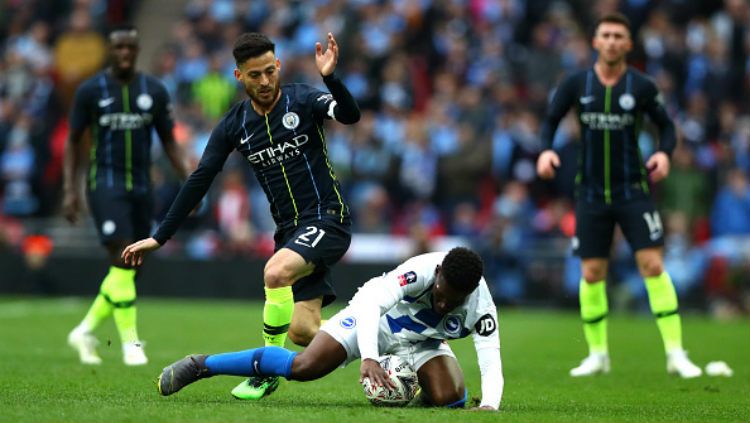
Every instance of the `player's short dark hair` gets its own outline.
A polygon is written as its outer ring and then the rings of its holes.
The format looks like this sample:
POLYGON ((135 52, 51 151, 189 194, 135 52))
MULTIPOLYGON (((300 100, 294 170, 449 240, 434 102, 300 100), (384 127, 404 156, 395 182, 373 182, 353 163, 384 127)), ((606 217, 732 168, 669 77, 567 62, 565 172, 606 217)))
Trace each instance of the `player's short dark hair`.
POLYGON ((623 14, 618 12, 609 13, 602 16, 596 21, 592 31, 594 36, 600 25, 604 23, 610 23, 619 24, 625 26, 628 30, 628 32, 631 32, 631 24, 629 19, 623 14))
POLYGON ((138 37, 138 31, 136 27, 132 24, 128 23, 120 23, 110 28, 107 34, 108 38, 112 36, 113 33, 122 32, 133 33, 134 37, 138 37))
POLYGON ((275 52, 275 44, 266 36, 262 34, 253 32, 254 33, 242 33, 236 41, 233 48, 233 55, 237 64, 240 64, 251 58, 259 56, 269 51, 275 52))
POLYGON ((450 250, 443 260, 440 269, 440 271, 446 283, 456 290, 465 293, 471 293, 478 285, 483 273, 483 264, 482 260, 477 253, 467 248, 461 247, 457 247, 450 250))

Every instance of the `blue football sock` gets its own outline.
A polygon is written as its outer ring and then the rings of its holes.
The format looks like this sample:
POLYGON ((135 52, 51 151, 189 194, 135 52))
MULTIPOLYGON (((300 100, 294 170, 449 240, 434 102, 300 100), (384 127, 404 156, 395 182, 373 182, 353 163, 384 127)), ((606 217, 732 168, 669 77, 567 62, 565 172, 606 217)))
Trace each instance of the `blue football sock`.
POLYGON ((297 352, 290 351, 279 347, 262 347, 264 348, 251 349, 243 351, 210 355, 206 358, 205 364, 208 369, 210 375, 262 376, 282 376, 288 379, 290 377, 292 364, 297 352))

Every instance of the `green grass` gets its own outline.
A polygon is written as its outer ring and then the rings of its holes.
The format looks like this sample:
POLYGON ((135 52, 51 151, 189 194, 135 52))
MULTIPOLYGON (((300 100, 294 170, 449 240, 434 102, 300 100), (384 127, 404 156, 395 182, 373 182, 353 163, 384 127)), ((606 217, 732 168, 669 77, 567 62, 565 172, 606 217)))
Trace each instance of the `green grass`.
MULTIPOLYGON (((666 375, 664 358, 655 323, 647 316, 614 315, 610 320, 610 335, 613 370, 609 376, 573 380, 566 373, 586 353, 578 318, 573 312, 538 311, 533 309, 500 311, 502 353, 506 385, 501 414, 438 409, 382 409, 369 406, 360 389, 357 363, 312 383, 284 382, 275 395, 255 403, 236 401, 228 393, 242 378, 218 377, 200 382, 168 398, 159 397, 153 381, 163 366, 191 352, 218 352, 244 349, 260 345, 260 303, 142 299, 139 304, 141 334, 148 343, 149 366, 128 369, 121 362, 119 341, 111 321, 98 331, 104 364, 97 367, 80 366, 73 351, 66 347, 66 334, 84 314, 89 300, 0 299, 0 422, 221 422, 240 421, 287 422, 294 421, 317 422, 345 421, 368 422, 440 422, 456 419, 463 421, 542 422, 564 421, 683 422, 750 421, 750 321, 717 322, 700 316, 684 316, 686 347, 698 365, 713 360, 726 360, 735 371, 734 377, 682 380, 666 375)), ((464 369, 470 397, 480 396, 480 381, 471 339, 451 343, 464 369)), ((334 309, 324 311, 330 317, 334 309)))

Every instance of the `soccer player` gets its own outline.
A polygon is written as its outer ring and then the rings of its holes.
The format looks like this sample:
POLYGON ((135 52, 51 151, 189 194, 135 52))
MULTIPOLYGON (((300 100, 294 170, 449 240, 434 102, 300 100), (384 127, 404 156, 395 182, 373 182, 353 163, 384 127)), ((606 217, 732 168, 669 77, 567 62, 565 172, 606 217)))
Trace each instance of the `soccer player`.
POLYGON ((458 247, 447 252, 429 253, 411 258, 387 274, 372 279, 362 286, 347 307, 326 322, 307 348, 299 353, 276 347, 267 347, 214 355, 190 355, 164 368, 158 380, 158 389, 163 396, 171 395, 194 381, 216 375, 266 375, 282 376, 290 380, 307 381, 321 378, 340 366, 361 358, 360 378, 370 378, 376 386, 391 385, 377 360, 381 354, 395 354, 408 362, 417 372, 424 403, 435 406, 464 407, 467 397, 462 371, 454 354, 445 340, 463 338, 472 334, 481 375, 482 398, 480 408, 498 410, 504 387, 502 370, 496 308, 482 274, 483 266, 480 257, 469 249, 458 247))
POLYGON ((648 178, 657 183, 668 175, 671 153, 676 144, 674 127, 664 108, 656 86, 647 76, 627 65, 625 57, 632 47, 630 28, 627 18, 620 14, 609 14, 597 21, 592 43, 598 54, 596 62, 591 68, 576 73, 562 81, 549 104, 541 135, 547 149, 541 153, 537 163, 537 171, 541 178, 551 179, 560 163, 559 155, 551 149, 553 137, 560 120, 574 105, 582 130, 582 144, 576 190, 576 233, 573 243, 574 250, 581 258, 580 305, 585 337, 589 347, 589 354, 569 375, 576 377, 610 372, 607 338, 607 321, 608 309, 605 285, 614 226, 618 224, 633 250, 639 270, 645 281, 651 307, 662 337, 667 356, 667 371, 688 379, 701 375, 701 370, 688 359, 682 345, 681 323, 675 289, 663 263, 663 228, 659 213, 650 197, 648 178), (659 127, 659 148, 643 165, 638 140, 644 113, 659 127))
MULTIPOLYGON (((316 43, 316 63, 330 94, 303 84, 280 84, 279 75, 281 64, 275 53, 275 44, 264 35, 256 33, 244 33, 235 43, 233 53, 237 66, 234 72, 236 78, 244 87, 249 99, 233 106, 213 130, 198 167, 181 189, 164 220, 151 238, 139 241, 127 247, 122 254, 126 262, 137 265, 142 262, 144 254, 161 246, 174 234, 180 223, 204 195, 232 150, 237 150, 251 165, 268 198, 277 229, 275 236, 275 253, 265 265, 263 276, 266 300, 263 313, 265 345, 283 347, 288 330, 290 340, 299 345, 308 345, 319 328, 321 307, 332 302, 336 295, 330 281, 330 267, 344 255, 350 245, 350 215, 328 157, 323 128, 324 119, 334 119, 347 125, 359 121, 360 111, 355 100, 334 72, 338 57, 338 46, 332 34, 328 33, 325 53, 320 43, 316 43)), ((279 382, 278 377, 254 377, 240 384, 231 393, 239 399, 259 399, 275 390, 279 382)))
POLYGON ((82 159, 86 146, 81 140, 88 127, 92 139, 89 153, 90 163, 86 184, 88 202, 101 242, 105 246, 110 258, 110 268, 100 287, 99 293, 81 323, 69 333, 68 342, 79 354, 80 361, 85 364, 101 364, 101 359, 95 350, 97 339, 91 334, 108 316, 113 316, 122 342, 124 364, 141 365, 148 363, 136 328, 136 269, 121 259, 120 252, 125 246, 150 233, 152 214, 152 197, 150 176, 151 156, 151 131, 156 129, 166 154, 181 177, 186 177, 189 172, 187 162, 174 140, 170 100, 166 89, 156 78, 136 71, 136 61, 139 50, 137 30, 133 26, 123 25, 112 30, 108 35, 111 63, 108 68, 82 83, 75 95, 69 124, 70 128, 65 150, 64 171, 64 214, 72 224, 78 220, 81 205, 82 159))

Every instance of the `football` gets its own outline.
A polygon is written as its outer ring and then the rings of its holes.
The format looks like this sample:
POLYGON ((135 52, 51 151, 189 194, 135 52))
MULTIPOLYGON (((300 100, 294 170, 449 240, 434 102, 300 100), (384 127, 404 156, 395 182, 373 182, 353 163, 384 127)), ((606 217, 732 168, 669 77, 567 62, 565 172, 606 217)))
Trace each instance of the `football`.
POLYGON ((365 395, 372 404, 378 406, 406 406, 415 396, 419 387, 417 374, 408 362, 395 355, 386 355, 380 357, 378 361, 392 382, 396 385, 396 389, 390 389, 386 387, 377 387, 372 385, 369 378, 365 378, 362 383, 365 395))

